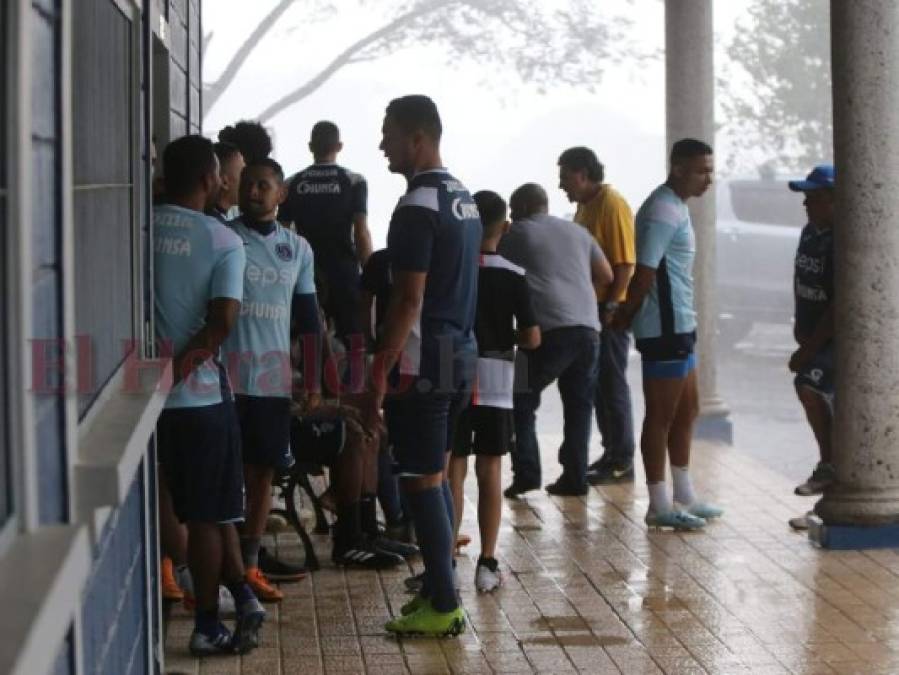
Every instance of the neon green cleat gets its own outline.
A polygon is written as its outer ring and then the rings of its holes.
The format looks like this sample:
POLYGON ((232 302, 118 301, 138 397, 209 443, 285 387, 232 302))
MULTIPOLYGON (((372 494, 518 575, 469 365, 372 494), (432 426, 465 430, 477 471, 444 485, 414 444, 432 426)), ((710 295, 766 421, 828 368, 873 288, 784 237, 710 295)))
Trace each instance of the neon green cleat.
POLYGON ((464 613, 461 607, 445 613, 435 611, 429 604, 407 615, 399 617, 388 622, 385 626, 386 630, 399 636, 455 637, 465 631, 465 622, 464 613))
POLYGON ((406 616, 413 613, 418 610, 425 607, 430 607, 430 600, 420 595, 416 595, 411 600, 407 602, 399 609, 402 616, 406 616))

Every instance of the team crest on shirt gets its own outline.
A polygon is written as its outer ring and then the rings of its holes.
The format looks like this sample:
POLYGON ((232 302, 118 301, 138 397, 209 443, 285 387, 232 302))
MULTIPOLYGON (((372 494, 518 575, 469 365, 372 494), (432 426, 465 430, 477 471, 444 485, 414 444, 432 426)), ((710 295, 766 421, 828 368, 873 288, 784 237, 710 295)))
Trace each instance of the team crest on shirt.
POLYGON ((293 259, 293 253, 290 246, 285 243, 280 243, 275 246, 275 252, 278 257, 283 261, 288 262, 293 259))

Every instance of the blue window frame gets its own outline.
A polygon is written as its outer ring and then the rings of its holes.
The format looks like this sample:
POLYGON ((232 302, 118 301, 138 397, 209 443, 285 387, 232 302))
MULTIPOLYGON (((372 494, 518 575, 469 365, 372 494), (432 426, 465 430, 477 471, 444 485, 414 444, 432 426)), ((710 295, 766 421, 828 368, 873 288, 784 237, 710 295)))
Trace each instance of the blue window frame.
MULTIPOLYGON (((4 364, 0 371, 0 529, 6 524, 14 510, 14 485, 11 454, 10 453, 8 395, 7 369, 5 364, 9 363, 8 342, 5 330, 0 329, 0 364, 4 364)), ((9 78, 7 73, 0 76, 0 233, 6 232, 8 213, 7 183, 8 169, 7 135, 9 132, 7 120, 8 89, 9 78)), ((0 257, 0 316, 2 325, 7 325, 8 289, 7 273, 9 266, 8 253, 4 252, 0 257)), ((10 63, 10 52, 12 41, 8 33, 8 3, 0 1, 0 43, 7 52, 2 60, 6 63, 10 63)))

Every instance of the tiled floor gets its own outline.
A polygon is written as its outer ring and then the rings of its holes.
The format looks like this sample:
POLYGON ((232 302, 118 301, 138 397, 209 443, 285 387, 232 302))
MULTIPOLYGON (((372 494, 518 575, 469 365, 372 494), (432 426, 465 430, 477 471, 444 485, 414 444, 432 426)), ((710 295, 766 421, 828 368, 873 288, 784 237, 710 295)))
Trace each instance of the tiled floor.
MULTIPOLYGON (((728 509, 723 520, 696 534, 648 533, 642 522, 647 502, 640 476, 635 487, 594 488, 586 499, 552 498, 538 492, 521 501, 506 501, 500 547, 507 585, 493 596, 478 596, 472 590, 473 562, 478 552, 471 477, 463 530, 475 539, 460 560, 463 604, 468 616, 468 631, 458 639, 397 641, 384 635, 383 624, 408 597, 402 590, 406 569, 382 573, 336 570, 328 564, 302 583, 282 586, 287 596, 280 608, 272 606, 261 647, 246 658, 192 659, 185 650, 192 620, 180 610, 173 611, 168 630, 166 665, 168 673, 451 673, 754 673, 899 673, 899 552, 824 552, 787 528, 786 520, 812 506, 814 500, 792 497, 792 484, 738 451, 697 443, 693 473, 702 492, 728 509)), ((557 472, 549 454, 555 439, 546 438, 544 468, 551 479, 557 472)), ((284 537, 277 543, 288 556, 299 554, 294 544, 284 537)), ((321 538, 322 559, 328 561, 328 544, 321 538)))

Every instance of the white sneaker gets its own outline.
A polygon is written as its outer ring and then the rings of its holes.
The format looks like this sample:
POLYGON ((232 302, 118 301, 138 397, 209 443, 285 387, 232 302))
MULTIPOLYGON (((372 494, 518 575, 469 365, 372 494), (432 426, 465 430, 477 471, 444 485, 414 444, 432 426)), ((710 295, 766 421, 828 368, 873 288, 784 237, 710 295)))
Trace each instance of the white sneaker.
POLYGON ((809 529, 809 518, 814 515, 814 511, 808 511, 806 514, 789 519, 788 522, 791 528, 797 531, 804 531, 809 529))
POLYGON ((475 584, 476 590, 480 593, 487 593, 492 592, 503 585, 503 576, 495 559, 492 559, 488 562, 483 559, 479 559, 476 569, 475 580, 475 584))

